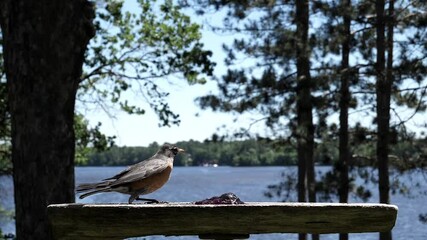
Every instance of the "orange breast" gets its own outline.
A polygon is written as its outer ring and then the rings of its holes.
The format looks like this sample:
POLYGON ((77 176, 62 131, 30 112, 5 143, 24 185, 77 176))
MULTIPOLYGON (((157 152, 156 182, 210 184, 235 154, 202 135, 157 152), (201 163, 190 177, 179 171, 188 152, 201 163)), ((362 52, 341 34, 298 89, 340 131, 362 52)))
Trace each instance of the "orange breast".
POLYGON ((160 173, 151 176, 139 181, 131 183, 130 186, 131 191, 138 191, 144 189, 146 190, 141 194, 148 194, 155 191, 160 188, 169 180, 171 171, 172 171, 172 166, 168 166, 165 170, 160 173))

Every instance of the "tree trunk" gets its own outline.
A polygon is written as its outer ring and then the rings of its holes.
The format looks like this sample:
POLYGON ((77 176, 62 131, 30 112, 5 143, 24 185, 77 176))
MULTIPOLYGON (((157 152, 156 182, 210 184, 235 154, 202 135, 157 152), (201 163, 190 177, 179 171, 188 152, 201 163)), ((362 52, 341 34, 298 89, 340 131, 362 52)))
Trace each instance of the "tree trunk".
MULTIPOLYGON (((313 158, 314 138, 314 127, 312 121, 311 81, 310 70, 310 51, 308 41, 309 19, 309 0, 305 0, 303 1, 296 1, 296 23, 297 27, 296 31, 297 41, 296 51, 297 65, 297 121, 298 123, 296 137, 297 135, 298 171, 298 201, 302 202, 306 202, 306 186, 308 191, 308 199, 311 203, 316 201, 315 186, 315 175, 313 158)), ((300 234, 300 239, 304 239, 307 237, 304 234, 300 234)))
MULTIPOLYGON (((388 160, 389 149, 388 148, 389 141, 390 107, 391 81, 386 77, 385 64, 385 48, 386 44, 385 37, 385 27, 386 23, 384 13, 385 4, 384 0, 376 0, 376 13, 377 17, 376 28, 377 37, 376 42, 377 53, 376 68, 376 86, 377 104, 376 108, 377 112, 377 123, 378 127, 377 132, 378 136, 377 143, 377 154, 379 181, 379 191, 380 203, 390 203, 389 192, 389 183, 388 160)), ((386 240, 391 239, 391 232, 380 233, 380 240, 386 240)))
MULTIPOLYGON (((342 35, 344 38, 342 45, 342 56, 341 77, 340 98, 339 102, 340 112, 339 121, 340 119, 339 140, 339 161, 338 168, 340 181, 338 190, 340 203, 348 203, 349 181, 348 173, 349 169, 348 164, 350 155, 349 144, 348 121, 348 114, 350 98, 349 85, 350 70, 349 63, 351 32, 350 33, 351 21, 351 0, 342 0, 343 18, 343 30, 342 35)), ((342 233, 339 237, 340 240, 348 240, 348 234, 342 233)))
POLYGON ((85 49, 89 40, 94 34, 92 24, 94 14, 92 5, 85 0, 66 1, 62 0, 48 1, 1 0, 0 5, 0 21, 2 30, 4 58, 9 95, 10 110, 12 118, 12 154, 16 215, 16 227, 17 239, 51 239, 46 208, 50 203, 67 203, 74 202, 74 154, 75 142, 73 128, 73 119, 76 93, 81 75, 85 49))
MULTIPOLYGON (((383 203, 390 203, 389 191, 389 187, 388 156, 388 145, 390 142, 389 132, 390 116, 390 102, 391 90, 393 82, 393 43, 394 39, 393 35, 394 27, 394 0, 389 0, 389 11, 387 21, 387 57, 386 82, 387 93, 386 91, 385 101, 387 101, 388 111, 387 110, 388 117, 388 121, 384 125, 383 129, 387 131, 387 136, 384 141, 386 141, 387 145, 387 156, 379 166, 379 169, 383 169, 381 171, 379 183, 380 185, 380 191, 382 188, 383 193, 380 192, 380 202, 383 203), (385 187, 381 187, 382 185, 385 187)), ((392 231, 386 232, 380 233, 380 240, 392 240, 392 231)))

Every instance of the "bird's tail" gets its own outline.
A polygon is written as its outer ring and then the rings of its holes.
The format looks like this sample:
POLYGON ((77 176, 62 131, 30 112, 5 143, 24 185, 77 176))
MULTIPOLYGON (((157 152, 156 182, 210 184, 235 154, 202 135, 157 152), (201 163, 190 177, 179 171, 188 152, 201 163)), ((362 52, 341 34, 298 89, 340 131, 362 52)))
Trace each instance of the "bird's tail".
POLYGON ((78 194, 79 193, 87 192, 79 196, 80 199, 82 199, 88 196, 98 193, 103 192, 107 192, 111 191, 110 187, 109 186, 109 182, 102 182, 98 183, 86 183, 78 185, 76 190, 78 194))

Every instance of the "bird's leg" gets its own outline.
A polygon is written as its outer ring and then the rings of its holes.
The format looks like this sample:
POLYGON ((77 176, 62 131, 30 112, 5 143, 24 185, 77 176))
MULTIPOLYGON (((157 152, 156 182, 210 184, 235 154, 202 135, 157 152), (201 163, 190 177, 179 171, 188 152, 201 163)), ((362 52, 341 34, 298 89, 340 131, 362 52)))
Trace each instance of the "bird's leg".
POLYGON ((128 203, 131 204, 132 204, 133 201, 137 199, 136 198, 140 197, 137 195, 131 195, 129 198, 128 203))

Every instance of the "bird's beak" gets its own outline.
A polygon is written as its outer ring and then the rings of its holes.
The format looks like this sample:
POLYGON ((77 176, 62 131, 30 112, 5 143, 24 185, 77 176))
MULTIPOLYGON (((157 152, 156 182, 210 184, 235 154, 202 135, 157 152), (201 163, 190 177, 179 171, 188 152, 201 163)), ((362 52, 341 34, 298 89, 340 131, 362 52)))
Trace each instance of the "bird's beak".
POLYGON ((185 150, 180 148, 178 148, 178 152, 185 152, 185 150))

